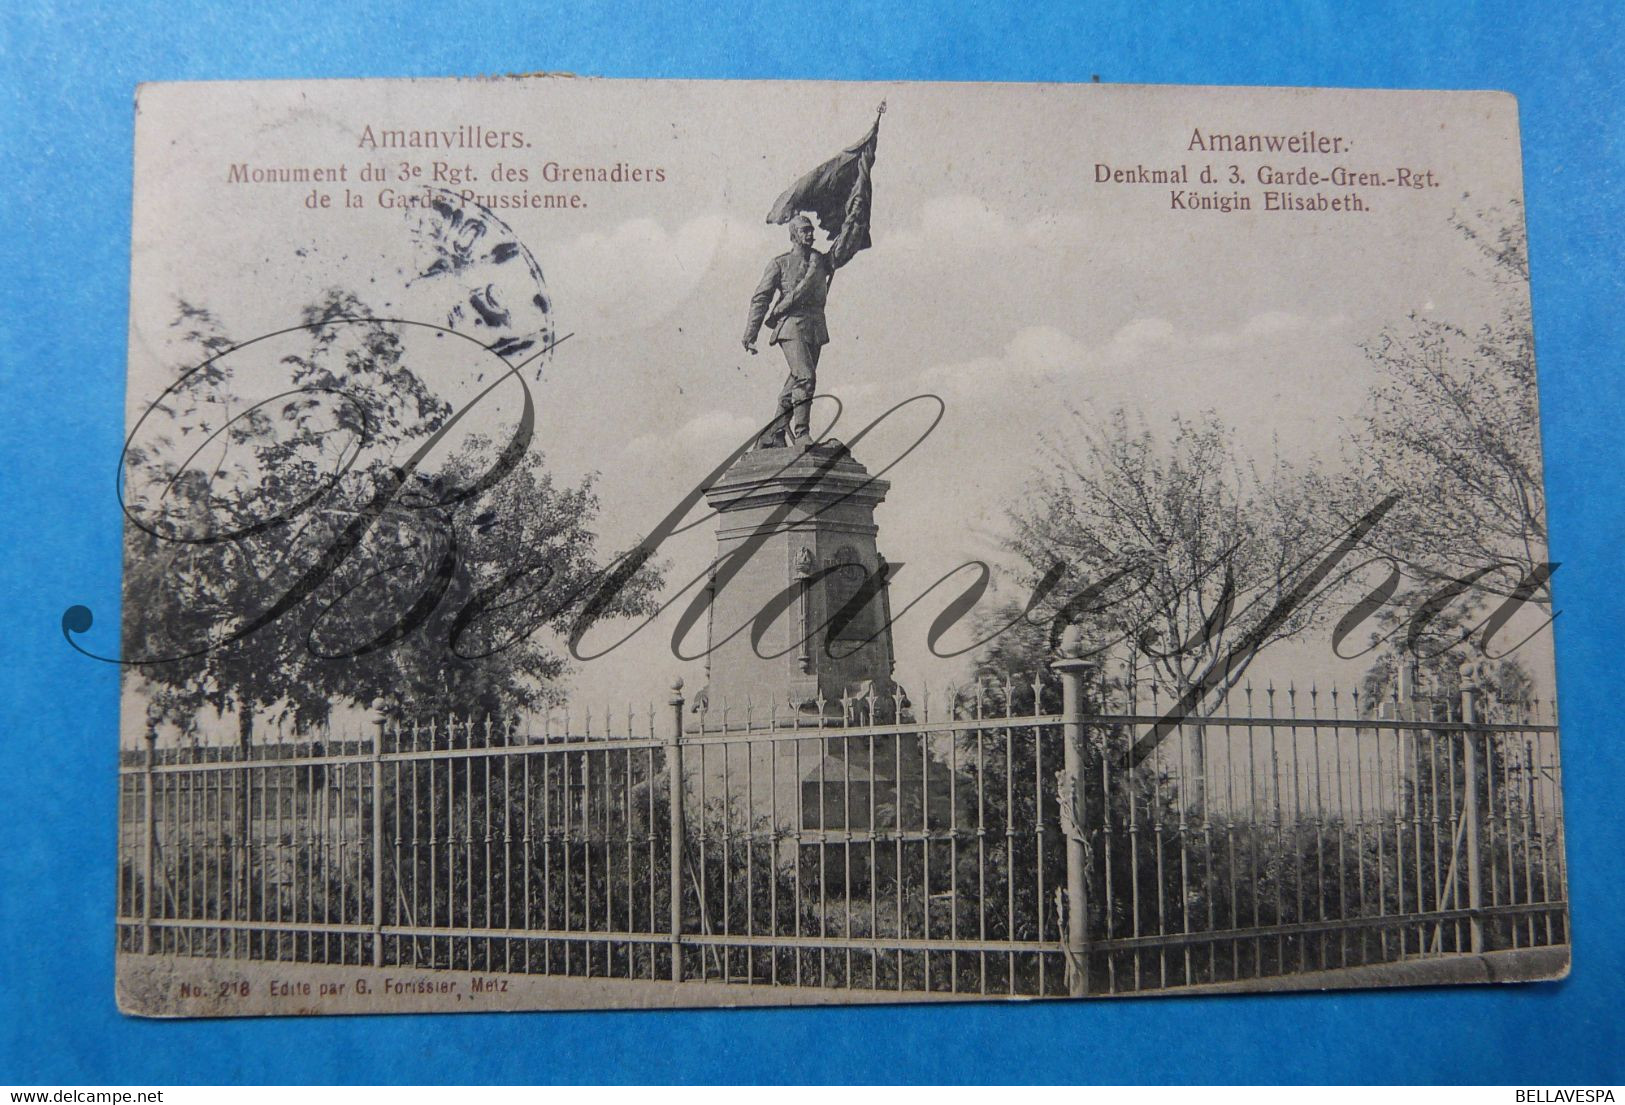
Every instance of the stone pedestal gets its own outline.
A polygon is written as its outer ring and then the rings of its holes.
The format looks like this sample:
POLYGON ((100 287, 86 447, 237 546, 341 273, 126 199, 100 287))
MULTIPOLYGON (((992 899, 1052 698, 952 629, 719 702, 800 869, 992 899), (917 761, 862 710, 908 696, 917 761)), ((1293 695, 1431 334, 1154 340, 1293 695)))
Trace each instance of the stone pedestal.
POLYGON ((883 579, 884 562, 877 547, 874 508, 883 501, 890 484, 875 478, 838 443, 750 451, 707 491, 707 501, 717 512, 718 545, 708 630, 707 691, 694 706, 703 711, 705 728, 730 727, 765 726, 774 715, 786 725, 795 714, 803 720, 844 719, 860 698, 865 719, 890 720, 894 660, 889 605, 883 579), (852 606, 857 614, 843 627, 830 627, 838 611, 852 606), (857 606, 867 587, 871 593, 857 606))

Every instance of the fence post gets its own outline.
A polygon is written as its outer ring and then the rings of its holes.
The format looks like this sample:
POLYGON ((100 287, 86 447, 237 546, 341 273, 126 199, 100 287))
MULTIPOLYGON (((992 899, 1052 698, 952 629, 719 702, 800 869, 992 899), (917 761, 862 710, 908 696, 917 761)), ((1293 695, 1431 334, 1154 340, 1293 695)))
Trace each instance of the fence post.
POLYGON ((1084 746, 1084 726, 1081 719, 1086 711, 1085 679, 1094 670, 1095 664, 1080 658, 1082 639, 1078 626, 1069 626, 1064 635, 1059 648, 1060 657, 1050 665, 1062 680, 1064 729, 1064 782, 1058 793, 1059 802, 1073 804, 1070 811, 1063 807, 1059 813, 1066 836, 1067 897, 1066 973, 1069 996, 1083 996, 1088 993, 1087 944, 1087 888, 1086 883, 1084 826, 1078 821, 1083 803, 1084 746))
POLYGON ((1476 724, 1475 689, 1472 682, 1473 670, 1469 665, 1462 667, 1461 712, 1464 728, 1462 733, 1464 748, 1464 787, 1463 818, 1465 822, 1465 859, 1467 879, 1467 904, 1471 914, 1469 919, 1470 949, 1473 954, 1483 953, 1484 949, 1482 921, 1478 911, 1482 909, 1482 890, 1480 876, 1480 825, 1478 792, 1479 774, 1479 757, 1472 726, 1476 724))
POLYGON ((669 831, 670 838, 669 861, 671 980, 680 983, 683 979, 681 951, 682 923, 682 873, 685 833, 683 806, 684 769, 682 744, 684 695, 682 678, 672 682, 669 702, 672 723, 666 749, 668 781, 669 831))
POLYGON ((142 913, 142 954, 152 954, 152 913, 155 843, 155 806, 153 793, 156 732, 148 732, 146 743, 143 778, 144 812, 144 835, 142 880, 143 890, 142 913))
MULTIPOLYGON (((235 900, 231 904, 231 916, 233 920, 246 921, 250 919, 253 875, 251 868, 253 856, 249 843, 252 829, 251 796, 252 728, 239 728, 239 752, 242 762, 242 768, 234 774, 235 779, 236 829, 238 838, 233 853, 238 865, 240 876, 232 880, 232 891, 235 900)), ((243 958, 248 958, 251 952, 248 939, 249 933, 244 929, 232 929, 231 934, 231 958, 238 958, 239 937, 244 949, 243 958)), ((188 777, 194 785, 197 777, 192 775, 188 777)))
POLYGON ((373 967, 383 967, 383 920, 384 908, 383 885, 383 822, 382 811, 383 789, 382 754, 387 720, 381 717, 376 720, 377 729, 372 756, 372 806, 371 821, 372 843, 372 877, 371 881, 373 924, 373 967))

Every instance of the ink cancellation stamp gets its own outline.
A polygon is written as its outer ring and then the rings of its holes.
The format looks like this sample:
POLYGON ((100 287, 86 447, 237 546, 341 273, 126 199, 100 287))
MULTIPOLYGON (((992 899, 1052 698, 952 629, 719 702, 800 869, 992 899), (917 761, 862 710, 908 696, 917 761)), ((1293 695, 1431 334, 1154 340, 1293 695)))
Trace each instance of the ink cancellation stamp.
POLYGON ((122 640, 78 606, 63 616, 73 646, 124 671, 118 766, 117 997, 130 1014, 210 1015, 872 1002, 1313 989, 1560 978, 1570 959, 1549 585, 1516 107, 1502 94, 1075 86, 642 82, 540 79, 146 85, 137 104, 122 640))

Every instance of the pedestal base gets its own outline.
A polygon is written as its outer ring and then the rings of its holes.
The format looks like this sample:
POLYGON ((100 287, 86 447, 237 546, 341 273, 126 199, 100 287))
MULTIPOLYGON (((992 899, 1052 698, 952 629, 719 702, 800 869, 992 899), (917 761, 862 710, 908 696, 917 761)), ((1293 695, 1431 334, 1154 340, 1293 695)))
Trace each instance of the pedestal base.
POLYGON ((776 719, 781 724, 846 722, 856 710, 865 719, 896 716, 890 610, 873 513, 890 484, 874 477, 837 441, 748 452, 707 491, 707 501, 718 513, 718 557, 712 569, 706 689, 692 706, 706 715, 706 728, 766 726, 776 719))

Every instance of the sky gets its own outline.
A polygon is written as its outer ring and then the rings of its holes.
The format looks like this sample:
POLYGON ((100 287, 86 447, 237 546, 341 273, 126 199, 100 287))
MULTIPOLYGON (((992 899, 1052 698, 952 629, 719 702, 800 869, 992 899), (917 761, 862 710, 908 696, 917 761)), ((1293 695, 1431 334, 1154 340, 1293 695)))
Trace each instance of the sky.
MULTIPOLYGON (((318 288, 350 286, 384 312, 475 332, 444 287, 423 279, 422 213, 380 208, 377 183, 359 184, 360 165, 445 162, 474 169, 625 166, 662 169, 663 182, 532 186, 581 194, 581 208, 498 212, 544 276, 557 348, 528 379, 539 416, 536 445, 560 480, 597 479, 601 548, 629 547, 771 414, 784 373, 783 357, 764 343, 754 358, 740 347, 747 302, 765 263, 787 247, 785 231, 762 218, 794 178, 862 136, 885 99, 874 178, 873 246, 836 275, 818 384, 844 404, 840 438, 915 395, 940 396, 942 420, 920 446, 885 473, 892 489, 876 514, 881 552, 900 569, 890 603, 898 611, 941 575, 974 560, 1007 567, 1008 513, 1043 466, 1043 448, 1122 405, 1152 429, 1213 411, 1251 457, 1337 462, 1340 440, 1376 377, 1360 345, 1413 313, 1457 322, 1484 318, 1494 306, 1469 276, 1475 255, 1448 224, 1453 212, 1504 205, 1522 195, 1514 105, 1499 94, 1233 90, 1115 86, 670 83, 551 80, 146 86, 138 126, 128 411, 136 419, 183 357, 170 326, 177 297, 210 305, 236 339, 289 326, 318 288), (1260 196, 1259 167, 1434 172, 1439 188, 1358 190, 1373 210, 1361 214, 1179 211, 1166 185, 1100 183, 1100 169, 1228 168, 1235 162, 1247 184, 1194 189, 1260 196), (519 130, 525 148, 369 157, 356 143, 364 127, 519 130), (363 210, 310 210, 301 203, 310 185, 226 183, 230 164, 346 167, 363 210), (1302 134, 1339 137, 1340 155, 1210 154, 1189 150, 1195 132, 1302 134)), ((606 657, 579 665, 571 680, 575 700, 614 706, 663 700, 672 678, 704 679, 672 655, 670 611, 606 657)), ((939 591, 896 625, 899 680, 912 689, 961 677, 964 663, 931 657, 923 630, 948 596, 939 591)), ((1304 683, 1358 678, 1318 640, 1287 644, 1258 662, 1259 679, 1304 683)), ((856 458, 877 471, 923 432, 929 403, 913 403, 862 442, 856 458)), ((470 396, 487 384, 474 360, 437 354, 426 338, 410 347, 448 395, 470 396)), ((715 553, 707 523, 667 543, 669 594, 701 572, 715 553)), ((505 383, 467 421, 469 431, 511 432, 519 391, 505 383)), ((1530 645, 1537 675, 1550 687, 1548 642, 1530 645)), ((1025 597, 1004 572, 995 599, 1025 597)), ((275 356, 251 362, 271 387, 275 356)))

